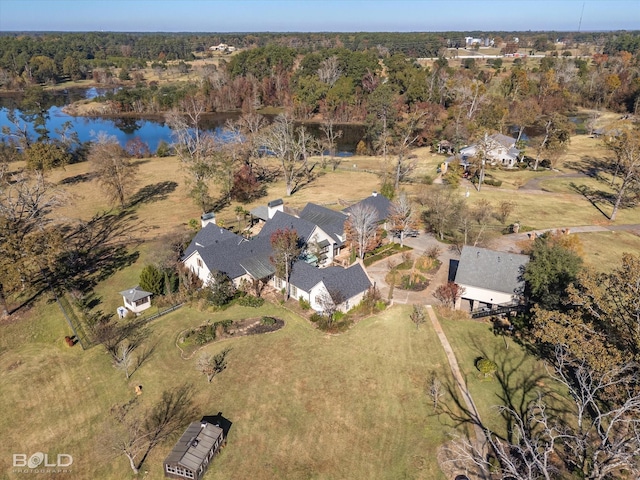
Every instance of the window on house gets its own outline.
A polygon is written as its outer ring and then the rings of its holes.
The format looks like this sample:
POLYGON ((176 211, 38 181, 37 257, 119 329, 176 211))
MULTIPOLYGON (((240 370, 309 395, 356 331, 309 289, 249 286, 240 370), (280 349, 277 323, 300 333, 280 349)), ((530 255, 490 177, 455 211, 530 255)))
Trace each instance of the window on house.
POLYGON ((298 291, 297 292, 297 287, 293 285, 291 285, 291 296, 296 297, 297 297, 298 291))
POLYGON ((188 478, 194 478, 194 474, 193 472, 189 470, 185 470, 185 474, 184 476, 188 478))
POLYGON ((176 469, 172 466, 168 464, 166 464, 165 467, 166 472, 171 473, 176 473, 176 469))
POLYGON ((201 259, 199 258, 197 258, 196 261, 197 266, 200 268, 202 268, 203 267, 203 263, 201 259))
POLYGON ((279 289, 283 288, 283 281, 279 277, 275 277, 274 283, 276 288, 279 289))

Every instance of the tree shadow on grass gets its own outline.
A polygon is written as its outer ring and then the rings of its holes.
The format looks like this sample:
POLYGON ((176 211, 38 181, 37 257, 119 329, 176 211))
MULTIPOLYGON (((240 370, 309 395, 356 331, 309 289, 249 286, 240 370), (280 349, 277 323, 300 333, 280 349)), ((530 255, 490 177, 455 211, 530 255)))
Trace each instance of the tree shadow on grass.
POLYGON ((578 185, 572 182, 569 185, 575 192, 580 194, 592 204, 605 218, 610 219, 610 216, 600 207, 599 203, 606 203, 612 205, 614 201, 614 195, 609 192, 607 192, 600 190, 595 190, 585 185, 578 185))
POLYGON ((58 183, 61 185, 75 185, 80 183, 89 182, 95 178, 95 174, 91 172, 80 174, 72 176, 63 179, 58 183))
POLYGON ((130 198, 129 203, 130 208, 143 204, 156 202, 158 201, 165 200, 170 193, 174 192, 178 185, 175 181, 164 181, 152 185, 148 185, 142 188, 130 198))

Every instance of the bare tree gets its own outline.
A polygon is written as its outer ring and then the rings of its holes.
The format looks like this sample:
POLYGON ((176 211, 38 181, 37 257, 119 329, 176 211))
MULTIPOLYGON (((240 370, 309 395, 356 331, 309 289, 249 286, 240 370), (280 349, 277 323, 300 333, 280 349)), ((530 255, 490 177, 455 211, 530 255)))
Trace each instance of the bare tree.
POLYGON ((448 282, 447 284, 441 285, 438 287, 434 293, 434 297, 438 300, 444 305, 450 308, 454 308, 458 300, 464 293, 464 288, 453 282, 448 282))
POLYGON ((418 330, 421 324, 425 323, 426 319, 426 314, 425 309, 423 305, 414 304, 413 307, 412 313, 410 314, 410 318, 415 325, 418 330))
POLYGON ((276 275, 286 281, 285 299, 288 299, 290 294, 290 278, 293 265, 302 251, 302 244, 296 230, 288 229, 278 229, 271 235, 270 240, 273 251, 273 254, 270 260, 274 264, 276 271, 276 275))
POLYGON ((618 135, 612 135, 612 138, 607 143, 608 148, 614 152, 616 156, 616 173, 613 175, 612 184, 619 173, 620 179, 619 185, 616 186, 616 194, 612 213, 610 219, 614 221, 625 195, 632 185, 640 183, 640 134, 637 130, 633 132, 623 132, 618 135))
POLYGON ((339 66, 338 58, 335 55, 326 59, 321 62, 317 72, 319 79, 324 83, 328 84, 329 86, 333 86, 340 77, 342 72, 339 66))
POLYGON ((227 366, 227 356, 231 349, 226 349, 215 355, 208 355, 204 353, 200 356, 196 364, 196 369, 205 375, 209 383, 210 383, 215 376, 225 370, 227 366))
POLYGON ((415 168, 415 163, 407 160, 410 147, 420 138, 420 133, 425 126, 425 122, 426 112, 414 112, 407 115, 408 116, 396 125, 395 133, 397 137, 397 156, 394 174, 394 186, 395 190, 399 189, 400 182, 408 176, 415 168))
POLYGON ((378 241, 378 213, 371 205, 356 204, 349 210, 349 217, 345 223, 345 233, 347 240, 356 246, 359 259, 363 259, 365 254, 376 246, 378 241))
POLYGON ((322 121, 320 128, 325 135, 326 139, 326 146, 328 147, 330 158, 330 162, 333 170, 335 171, 337 167, 340 163, 339 157, 335 157, 336 151, 336 140, 342 136, 342 130, 336 130, 334 120, 332 116, 329 116, 322 121))
POLYGON ((135 345, 128 343, 130 342, 125 341, 120 344, 117 349, 116 354, 114 358, 114 366, 118 369, 124 371, 126 379, 129 379, 132 372, 130 371, 134 363, 135 359, 133 353, 135 349, 135 345))
POLYGON ((118 203, 123 209, 126 205, 126 200, 132 192, 133 188, 136 184, 137 166, 133 164, 127 154, 122 148, 115 137, 101 134, 98 138, 97 142, 92 145, 89 155, 89 157, 95 177, 110 201, 118 203))
POLYGON ((439 405, 440 400, 444 397, 445 393, 445 388, 442 382, 434 371, 429 378, 427 388, 428 386, 428 394, 431 399, 433 406, 434 410, 437 410, 439 405))
POLYGON ((296 128, 293 118, 287 114, 282 114, 277 116, 272 125, 264 130, 260 137, 260 143, 279 160, 283 171, 287 196, 291 195, 299 188, 301 180, 308 178, 309 172, 307 163, 310 147, 313 140, 303 127, 296 128))
POLYGON ((212 135, 202 130, 200 125, 202 115, 205 111, 204 100, 191 96, 182 101, 181 112, 175 110, 166 115, 166 120, 172 131, 174 138, 174 146, 178 156, 188 172, 192 196, 205 213, 210 202, 207 183, 212 177, 215 171, 213 167, 211 158, 216 146, 216 142, 212 135))
POLYGON ((415 217, 413 205, 409 198, 405 192, 401 192, 398 196, 391 204, 389 211, 389 215, 388 219, 389 223, 389 227, 392 232, 399 234, 401 246, 403 246, 405 236, 417 228, 417 224, 416 217, 415 217))
POLYGON ((124 405, 118 405, 111 408, 110 416, 105 429, 105 441, 108 447, 119 455, 124 455, 128 460, 133 473, 137 474, 149 454, 155 447, 180 430, 188 423, 193 414, 192 392, 191 387, 184 385, 171 390, 163 391, 160 401, 147 410, 141 412, 135 399, 124 405))
POLYGON ((340 290, 329 287, 322 290, 320 294, 317 297, 316 301, 322 309, 322 312, 326 319, 326 324, 327 328, 332 326, 336 313, 339 309, 340 305, 345 302, 346 299, 340 290))

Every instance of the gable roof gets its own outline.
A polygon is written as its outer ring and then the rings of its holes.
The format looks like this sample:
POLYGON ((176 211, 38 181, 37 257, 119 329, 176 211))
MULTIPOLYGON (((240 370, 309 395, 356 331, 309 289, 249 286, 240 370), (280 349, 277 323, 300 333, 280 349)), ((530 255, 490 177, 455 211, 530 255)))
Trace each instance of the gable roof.
POLYGON ((134 287, 120 292, 120 293, 125 299, 131 303, 153 295, 154 293, 145 291, 139 286, 134 287))
POLYGON ((202 422, 192 422, 177 442, 172 450, 163 463, 180 465, 194 472, 196 472, 208 456, 218 438, 223 435, 223 430, 219 427, 204 421, 202 422))
POLYGON ((498 134, 491 135, 489 138, 494 141, 500 144, 506 148, 508 149, 515 146, 515 143, 516 139, 512 137, 503 134, 497 133, 498 134))
POLYGON ((198 231, 194 238, 186 250, 182 258, 185 259, 193 253, 197 248, 206 247, 228 240, 233 239, 239 240, 241 237, 230 231, 214 224, 210 223, 198 231))
POLYGON ((366 198, 347 208, 343 209, 343 212, 350 214, 353 208, 359 206, 359 205, 372 207, 377 213, 376 222, 380 222, 386 219, 389 215, 389 210, 391 206, 391 201, 383 195, 377 193, 366 198))
POLYGON ((277 211, 272 218, 268 220, 256 238, 262 237, 269 239, 274 232, 278 230, 292 229, 296 231, 299 237, 304 243, 308 243, 316 227, 316 225, 304 219, 299 218, 283 212, 277 211))
POLYGON ((481 288, 510 294, 521 292, 524 288, 524 282, 522 275, 524 268, 529 261, 529 257, 525 255, 501 252, 478 247, 464 246, 462 251, 455 278, 455 284, 481 288))
POLYGON ((339 245, 345 244, 341 238, 344 233, 344 224, 348 217, 346 214, 311 203, 308 202, 300 214, 300 218, 316 225, 333 238, 339 245))
POLYGON ((299 289, 306 292, 310 292, 312 288, 322 282, 325 286, 330 295, 333 293, 339 292, 342 297, 338 303, 349 299, 367 290, 372 284, 361 265, 357 263, 347 269, 338 266, 322 268, 315 267, 302 261, 297 261, 293 266, 290 279, 290 283, 299 289))

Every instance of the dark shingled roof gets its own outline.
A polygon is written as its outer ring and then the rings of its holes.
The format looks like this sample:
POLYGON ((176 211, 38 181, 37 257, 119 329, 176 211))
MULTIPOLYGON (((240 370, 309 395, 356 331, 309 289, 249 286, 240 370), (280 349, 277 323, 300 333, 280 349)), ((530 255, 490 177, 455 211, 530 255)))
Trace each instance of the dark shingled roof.
POLYGON ((332 210, 309 202, 304 208, 300 214, 300 218, 308 221, 318 226, 335 240, 338 245, 342 245, 345 243, 340 238, 344 233, 344 224, 348 217, 344 213, 332 210))
POLYGON ((195 248, 206 247, 227 240, 234 239, 238 239, 242 238, 228 230, 211 223, 201 229, 196 235, 184 253, 183 260, 192 254, 197 249, 195 248))
POLYGON ((280 230, 291 229, 296 231, 299 237, 304 243, 308 243, 312 234, 316 227, 313 223, 277 210, 273 218, 267 221, 257 237, 262 237, 270 239, 271 236, 275 231, 280 230))
POLYGON ((144 291, 140 286, 136 286, 136 287, 122 291, 119 293, 131 303, 147 297, 153 295, 151 292, 144 291))
POLYGON ((183 434, 165 460, 165 464, 177 464, 196 472, 205 460, 219 437, 223 435, 223 430, 219 427, 206 422, 192 422, 183 434), (205 428, 201 428, 204 423, 205 428))
POLYGON ((389 215, 389 211, 391 204, 390 200, 385 197, 386 196, 379 194, 372 195, 343 210, 343 212, 349 214, 353 208, 359 205, 372 207, 377 213, 376 222, 381 222, 385 220, 389 215))
POLYGON ((500 252, 478 247, 464 246, 462 252, 455 278, 455 283, 506 293, 520 293, 524 288, 524 282, 522 275, 525 267, 529 260, 528 256, 524 255, 500 252))
POLYGON ((343 301, 348 299, 365 291, 371 286, 371 282, 360 264, 356 264, 346 269, 339 267, 318 268, 304 262, 299 261, 294 264, 291 274, 291 284, 304 291, 308 292, 319 283, 323 282, 330 294, 340 292, 343 301))

